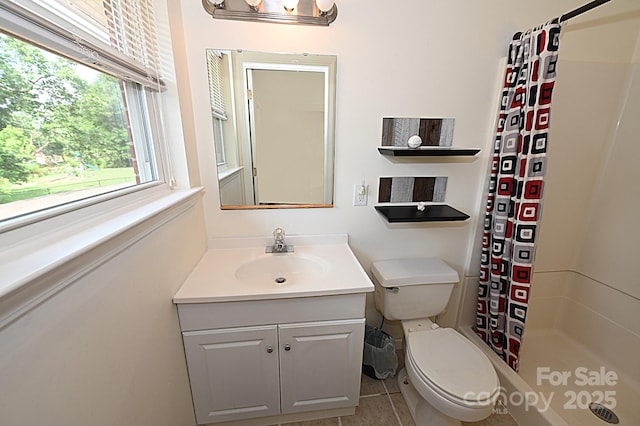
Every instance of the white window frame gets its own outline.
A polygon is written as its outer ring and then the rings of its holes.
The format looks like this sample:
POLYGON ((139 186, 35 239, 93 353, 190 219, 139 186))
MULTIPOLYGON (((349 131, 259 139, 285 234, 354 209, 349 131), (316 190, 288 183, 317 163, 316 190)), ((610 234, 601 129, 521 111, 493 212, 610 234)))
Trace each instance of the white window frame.
POLYGON ((212 128, 214 140, 214 146, 216 157, 216 163, 219 172, 227 170, 227 163, 224 132, 225 123, 228 119, 227 104, 227 96, 225 96, 225 92, 223 74, 223 51, 210 50, 206 52, 207 58, 207 66, 209 86, 209 92, 212 122, 212 128))
POLYGON ((74 201, 61 205, 53 206, 0 221, 0 234, 22 226, 26 226, 43 220, 110 200, 134 192, 173 182, 172 164, 168 156, 167 142, 159 129, 162 125, 160 99, 163 83, 157 78, 129 63, 124 55, 111 48, 103 46, 106 36, 98 29, 80 26, 73 16, 66 16, 70 28, 52 28, 57 17, 48 9, 39 5, 40 0, 0 0, 0 28, 10 36, 25 39, 37 46, 86 65, 125 81, 125 95, 127 99, 134 144, 141 157, 139 163, 141 176, 152 181, 74 201))

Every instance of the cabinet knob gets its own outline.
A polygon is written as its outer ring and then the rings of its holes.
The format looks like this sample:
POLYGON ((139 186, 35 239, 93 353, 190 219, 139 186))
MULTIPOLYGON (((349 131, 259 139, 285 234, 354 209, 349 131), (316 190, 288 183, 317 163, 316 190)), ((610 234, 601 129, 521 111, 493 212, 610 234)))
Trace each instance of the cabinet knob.
POLYGON ((268 346, 266 350, 267 350, 268 353, 272 353, 273 352, 273 348, 272 346, 268 346))
POLYGON ((285 344, 284 349, 286 351, 290 351, 291 349, 291 348, 290 344, 285 344))

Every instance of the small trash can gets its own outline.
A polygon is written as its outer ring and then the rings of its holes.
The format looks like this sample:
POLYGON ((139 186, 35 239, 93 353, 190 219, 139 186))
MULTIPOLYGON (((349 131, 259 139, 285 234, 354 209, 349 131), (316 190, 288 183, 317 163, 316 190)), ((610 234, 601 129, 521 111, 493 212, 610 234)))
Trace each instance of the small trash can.
POLYGON ((395 376, 398 365, 398 361, 395 349, 394 339, 389 334, 378 328, 366 324, 365 329, 365 333, 363 357, 363 373, 370 377, 377 379, 384 379, 395 376))

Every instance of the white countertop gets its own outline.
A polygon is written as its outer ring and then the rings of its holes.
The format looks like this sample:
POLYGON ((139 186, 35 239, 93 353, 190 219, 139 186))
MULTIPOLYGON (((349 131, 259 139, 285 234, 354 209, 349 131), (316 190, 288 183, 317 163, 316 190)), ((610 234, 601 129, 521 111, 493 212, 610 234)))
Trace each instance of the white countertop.
POLYGON ((228 238, 211 240, 207 251, 173 298, 175 304, 223 302, 320 296, 370 292, 374 291, 374 286, 347 244, 347 235, 306 236, 286 236, 286 243, 294 246, 294 253, 265 254, 265 247, 273 243, 273 238, 228 238), (317 270, 312 273, 284 273, 288 281, 278 285, 274 280, 280 271, 267 271, 258 279, 246 279, 238 278, 236 272, 245 265, 252 262, 271 262, 273 256, 290 258, 274 260, 288 260, 294 257, 315 266, 317 270))

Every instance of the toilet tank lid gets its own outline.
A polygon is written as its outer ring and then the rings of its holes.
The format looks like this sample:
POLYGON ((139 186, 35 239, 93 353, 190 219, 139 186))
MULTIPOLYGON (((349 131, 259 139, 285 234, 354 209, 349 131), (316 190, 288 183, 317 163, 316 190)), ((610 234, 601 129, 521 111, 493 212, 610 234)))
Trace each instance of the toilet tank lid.
POLYGON ((372 273, 379 283, 384 287, 395 287, 408 285, 431 284, 448 284, 457 283, 459 279, 458 273, 442 260, 438 258, 409 258, 405 259, 398 259, 375 261, 372 266, 372 273))

